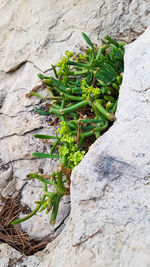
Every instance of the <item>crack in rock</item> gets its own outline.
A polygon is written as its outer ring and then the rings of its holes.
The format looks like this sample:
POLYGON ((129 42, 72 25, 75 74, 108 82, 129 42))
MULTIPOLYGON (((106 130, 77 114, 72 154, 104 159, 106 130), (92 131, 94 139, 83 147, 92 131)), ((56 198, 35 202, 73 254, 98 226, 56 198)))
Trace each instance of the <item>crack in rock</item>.
POLYGON ((44 128, 44 126, 40 126, 36 128, 35 129, 29 130, 25 132, 22 134, 13 133, 13 134, 5 136, 0 138, 0 140, 5 140, 3 139, 9 138, 15 136, 19 136, 17 137, 22 136, 24 136, 30 133, 32 133, 36 131, 44 128))

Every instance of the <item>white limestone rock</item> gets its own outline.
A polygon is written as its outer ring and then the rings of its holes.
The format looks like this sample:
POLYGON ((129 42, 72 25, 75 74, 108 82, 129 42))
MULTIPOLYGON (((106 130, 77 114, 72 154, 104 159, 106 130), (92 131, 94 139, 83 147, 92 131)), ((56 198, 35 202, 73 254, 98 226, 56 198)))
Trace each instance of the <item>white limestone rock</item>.
MULTIPOLYGON (((6 0, 1 6, 0 28, 3 33, 0 40, 1 46, 0 54, 1 60, 1 69, 7 72, 13 71, 26 62, 32 62, 35 67, 39 70, 45 71, 51 67, 51 63, 55 63, 62 55, 66 49, 74 50, 76 46, 80 44, 83 45, 84 43, 81 36, 81 31, 84 31, 91 36, 94 41, 98 40, 105 34, 118 35, 118 33, 127 34, 130 28, 137 32, 141 32, 150 22, 150 11, 149 2, 145 0, 142 1, 138 0, 129 1, 119 0, 112 1, 108 0, 103 0, 99 1, 95 0, 67 0, 62 2, 61 0, 46 0, 38 2, 34 0, 30 3, 24 0, 15 1, 10 1, 6 0)), ((131 30, 131 36, 134 34, 131 30)))
POLYGON ((38 255, 34 256, 35 255, 28 257, 22 257, 21 253, 18 251, 17 251, 11 247, 7 244, 0 244, 0 266, 3 267, 8 267, 6 266, 14 267, 12 266, 19 267, 23 267, 27 266, 34 267, 40 266, 39 265, 41 261, 40 257, 36 256, 38 255))

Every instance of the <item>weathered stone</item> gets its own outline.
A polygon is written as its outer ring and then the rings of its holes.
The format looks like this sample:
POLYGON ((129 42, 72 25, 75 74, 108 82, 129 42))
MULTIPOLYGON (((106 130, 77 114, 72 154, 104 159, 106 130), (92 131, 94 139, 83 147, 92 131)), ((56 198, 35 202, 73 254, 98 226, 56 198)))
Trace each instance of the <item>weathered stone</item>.
POLYGON ((13 71, 26 62, 32 62, 35 67, 44 71, 50 68, 50 63, 55 63, 65 50, 68 49, 74 50, 75 46, 84 43, 79 32, 85 31, 92 36, 95 41, 99 39, 99 37, 105 34, 118 35, 118 33, 126 34, 131 27, 131 37, 133 34, 132 29, 137 32, 143 30, 145 26, 147 26, 150 21, 150 11, 149 2, 145 0, 141 2, 140 0, 126 1, 113 1, 107 0, 103 1, 91 0, 87 1, 83 0, 78 1, 72 0, 63 1, 59 0, 57 2, 53 0, 49 1, 48 0, 40 1, 37 5, 35 0, 30 4, 23 0, 15 2, 6 0, 4 4, 1 5, 1 14, 0 27, 2 27, 3 34, 1 38, 1 49, 0 53, 1 57, 1 69, 7 72, 13 71), (7 12, 7 19, 5 15, 7 12))
POLYGON ((38 258, 37 254, 35 258, 35 256, 25 257, 22 258, 22 257, 21 253, 10 247, 9 245, 5 244, 0 244, 0 265, 1 267, 5 267, 10 266, 10 267, 14 266, 19 267, 24 267, 26 266, 35 267, 39 266, 40 262, 40 258, 38 258))

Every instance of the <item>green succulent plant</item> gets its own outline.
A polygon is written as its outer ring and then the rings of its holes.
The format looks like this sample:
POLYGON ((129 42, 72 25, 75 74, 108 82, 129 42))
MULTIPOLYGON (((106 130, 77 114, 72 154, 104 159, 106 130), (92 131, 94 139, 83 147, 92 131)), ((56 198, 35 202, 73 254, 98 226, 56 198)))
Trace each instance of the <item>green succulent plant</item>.
MULTIPOLYGON (((30 173, 28 176, 29 179, 37 179, 43 183, 43 195, 40 201, 35 202, 37 205, 34 210, 23 218, 15 220, 11 224, 20 223, 30 218, 38 212, 45 210, 48 214, 51 210, 50 223, 55 223, 56 218, 60 201, 63 196, 69 194, 70 190, 70 175, 75 166, 79 164, 86 152, 88 147, 91 143, 91 137, 97 138, 106 131, 115 119, 115 113, 117 106, 120 86, 122 82, 122 74, 124 67, 123 61, 124 51, 124 43, 118 43, 107 35, 103 40, 104 45, 100 47, 94 45, 86 34, 82 32, 82 35, 89 47, 84 49, 83 54, 74 55, 73 52, 66 51, 61 61, 56 64, 56 66, 52 65, 54 77, 41 74, 37 75, 49 92, 49 96, 46 100, 52 100, 49 110, 45 111, 35 108, 34 111, 41 115, 48 115, 52 114, 58 118, 60 122, 60 127, 54 136, 39 134, 34 135, 35 138, 44 139, 48 140, 53 138, 54 142, 49 153, 34 152, 33 156, 40 158, 54 158, 59 160, 57 170, 50 175, 46 175, 37 173, 30 173), (52 193, 48 191, 48 185, 52 185, 55 189, 52 193)), ((35 96, 45 99, 46 98, 32 90, 28 95, 35 96)))

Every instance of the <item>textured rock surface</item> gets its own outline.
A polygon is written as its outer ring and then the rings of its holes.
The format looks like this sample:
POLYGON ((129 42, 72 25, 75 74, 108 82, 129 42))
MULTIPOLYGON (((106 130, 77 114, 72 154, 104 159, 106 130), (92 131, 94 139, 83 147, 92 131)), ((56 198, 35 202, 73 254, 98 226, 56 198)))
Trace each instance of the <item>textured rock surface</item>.
POLYGON ((6 244, 0 244, 0 266, 3 267, 8 267, 6 266, 14 267, 12 266, 19 267, 23 267, 27 266, 34 267, 39 266, 39 265, 41 261, 40 257, 36 256, 38 255, 34 256, 35 255, 28 257, 22 257, 21 253, 12 248, 6 244))
POLYGON ((1 13, 0 26, 3 33, 0 40, 1 46, 0 54, 1 60, 1 69, 7 72, 13 71, 23 64, 29 61, 35 67, 44 71, 50 68, 50 64, 56 61, 66 49, 74 49, 75 45, 84 44, 80 32, 85 31, 93 37, 95 41, 99 39, 101 35, 106 34, 117 35, 120 33, 128 32, 130 27, 137 32, 143 30, 143 27, 149 23, 150 17, 150 10, 149 1, 132 0, 117 0, 113 1, 107 0, 70 0, 63 1, 59 0, 49 0, 38 1, 38 6, 36 0, 28 2, 23 0, 15 1, 5 0, 7 1, 1 1, 0 7, 1 13))
POLYGON ((150 234, 149 230, 150 226, 150 187, 149 183, 150 175, 150 120, 149 116, 150 112, 150 72, 148 67, 150 59, 150 28, 143 35, 134 42, 126 47, 125 60, 125 70, 121 89, 116 121, 107 133, 106 133, 93 144, 83 160, 73 172, 71 187, 71 218, 62 234, 51 244, 47 246, 48 253, 47 257, 41 265, 54 267, 57 258, 57 266, 61 267, 64 266, 91 266, 98 267, 113 266, 117 267, 132 266, 150 266, 150 234))
MULTIPOLYGON (((33 134, 38 132, 49 133, 53 131, 44 118, 34 114, 33 107, 43 104, 36 98, 27 99, 24 95, 39 83, 37 72, 49 72, 51 63, 56 63, 66 50, 78 50, 80 45, 84 45, 81 35, 81 31, 85 32, 96 42, 106 34, 130 41, 139 35, 150 22, 150 8, 149 1, 132 0, 126 1, 94 0, 38 1, 10 0, 0 1, 0 108, 0 188, 3 196, 15 195, 22 191, 22 202, 33 208, 34 200, 38 200, 42 193, 41 184, 37 182, 27 181, 25 176, 30 172, 42 168, 49 174, 56 166, 56 161, 31 159, 31 152, 36 151, 45 151, 49 148, 33 138, 33 134)), ((62 257, 57 258, 58 266, 62 266, 62 258, 65 266, 88 266, 89 262, 95 267, 97 263, 102 266, 124 266, 129 247, 135 251, 134 261, 137 254, 142 258, 145 252, 145 265, 146 267, 147 253, 145 248, 149 245, 148 234, 145 239, 148 245, 144 247, 142 221, 138 223, 144 214, 144 206, 148 205, 148 193, 142 198, 144 192, 149 190, 145 183, 148 183, 148 178, 141 180, 149 169, 148 148, 147 139, 149 135, 148 128, 149 124, 148 112, 149 102, 149 80, 148 74, 149 66, 147 46, 148 37, 144 37, 137 45, 135 52, 131 45, 127 47, 126 72, 120 98, 117 120, 108 133, 95 143, 80 166, 75 169, 72 184, 72 215, 67 227, 61 236, 57 241, 51 244, 50 259, 48 255, 46 265, 55 266, 57 252, 60 256, 62 249, 62 257), (101 232, 81 246, 72 247, 72 245, 84 240, 99 229, 103 228, 101 232), (137 245, 141 241, 141 246, 134 247, 132 241, 137 234, 137 245), (138 196, 141 189, 142 205, 138 196), (128 199, 127 191, 134 197, 128 199), (130 202, 136 202, 134 209, 130 202), (128 219, 131 213, 131 224, 128 219), (142 76, 147 70, 147 76, 142 76), (131 172, 136 178, 132 179, 131 172), (131 211, 127 210, 130 205, 131 211), (143 73, 142 65, 145 69, 143 73), (136 223, 139 230, 135 227, 136 223), (144 51, 142 41, 145 47, 144 51), (86 162, 90 163, 88 167, 86 162), (118 259, 118 253, 121 260, 118 259)), ((62 229, 69 212, 69 203, 61 203, 62 207, 56 225, 49 227, 49 218, 43 214, 35 217, 26 223, 22 224, 23 229, 36 238, 42 238, 48 235, 57 235, 62 229)), ((147 211, 145 207, 145 215, 147 211)))

